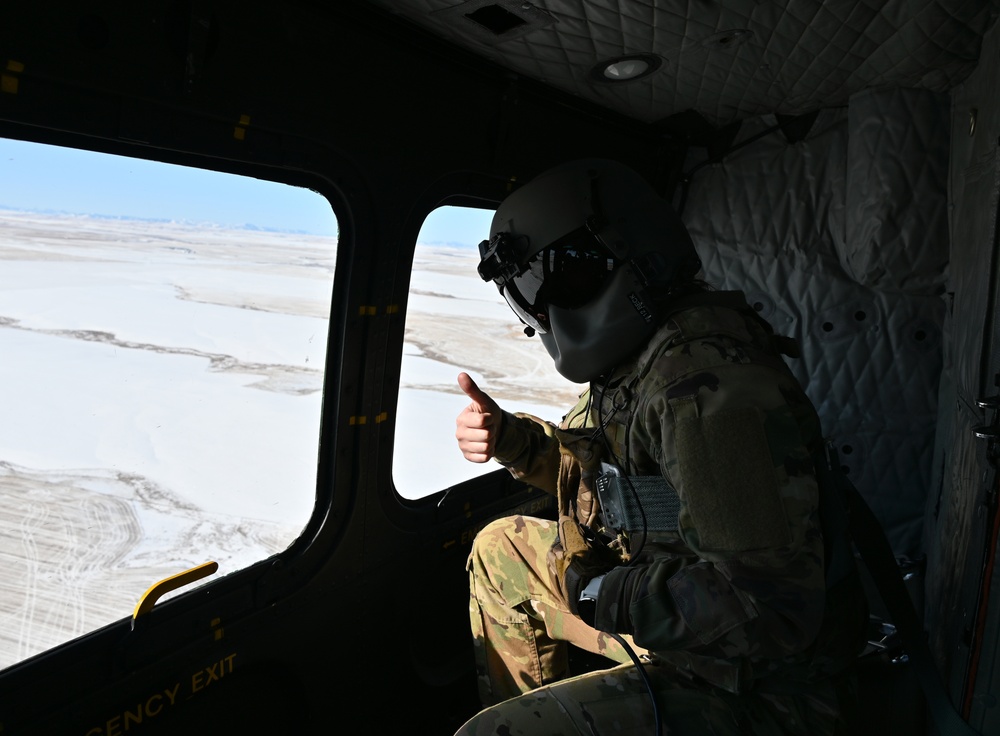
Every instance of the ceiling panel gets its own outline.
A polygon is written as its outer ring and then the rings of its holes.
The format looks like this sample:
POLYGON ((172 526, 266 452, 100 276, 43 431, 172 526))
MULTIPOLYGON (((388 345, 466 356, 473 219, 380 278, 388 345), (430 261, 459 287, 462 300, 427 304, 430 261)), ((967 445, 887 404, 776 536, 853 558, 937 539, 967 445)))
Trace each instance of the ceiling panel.
POLYGON ((852 94, 867 88, 891 86, 947 90, 971 73, 984 34, 996 16, 1000 1, 938 0, 789 0, 785 2, 740 2, 625 0, 466 0, 368 0, 445 40, 518 73, 642 122, 657 122, 682 111, 695 110, 717 127, 768 112, 796 114, 845 103, 852 94), (591 71, 600 61, 630 54, 653 54, 662 62, 649 77, 616 85, 593 81, 591 71))

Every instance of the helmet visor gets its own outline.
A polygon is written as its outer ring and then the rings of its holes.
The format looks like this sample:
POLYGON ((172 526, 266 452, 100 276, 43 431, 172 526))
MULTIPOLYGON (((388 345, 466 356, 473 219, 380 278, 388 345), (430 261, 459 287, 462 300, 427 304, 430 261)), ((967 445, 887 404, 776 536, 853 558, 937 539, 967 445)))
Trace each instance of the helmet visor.
POLYGON ((589 234, 575 233, 578 237, 568 238, 541 251, 527 262, 522 272, 508 281, 502 291, 508 303, 523 322, 542 334, 548 331, 547 308, 551 305, 566 309, 574 309, 584 305, 600 294, 617 265, 616 261, 600 243, 589 234))

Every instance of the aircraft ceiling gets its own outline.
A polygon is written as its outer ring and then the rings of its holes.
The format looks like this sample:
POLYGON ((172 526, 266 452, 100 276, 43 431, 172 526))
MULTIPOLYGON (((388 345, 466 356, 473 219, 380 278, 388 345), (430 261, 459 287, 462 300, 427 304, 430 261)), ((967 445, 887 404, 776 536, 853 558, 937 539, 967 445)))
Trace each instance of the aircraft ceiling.
POLYGON ((532 0, 367 0, 372 4, 441 38, 513 72, 644 123, 669 122, 671 116, 693 110, 716 128, 765 113, 796 115, 820 108, 846 104, 852 93, 882 85, 946 91, 965 78, 974 67, 982 37, 1000 9, 999 0, 801 0, 778 2, 738 0, 532 0), (616 83, 606 81, 599 70, 606 61, 635 56, 653 71, 642 78, 616 83))

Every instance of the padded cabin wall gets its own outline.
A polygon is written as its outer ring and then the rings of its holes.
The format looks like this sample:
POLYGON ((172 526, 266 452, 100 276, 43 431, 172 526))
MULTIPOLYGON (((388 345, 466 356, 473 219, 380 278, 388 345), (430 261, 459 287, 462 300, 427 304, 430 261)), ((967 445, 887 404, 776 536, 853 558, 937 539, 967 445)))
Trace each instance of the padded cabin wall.
POLYGON ((995 24, 985 37, 977 69, 952 92, 952 133, 950 178, 951 228, 950 270, 947 285, 949 307, 944 332, 944 355, 934 491, 928 503, 926 536, 928 548, 926 624, 935 656, 943 669, 954 702, 968 714, 971 723, 983 733, 1000 733, 1000 675, 998 659, 1000 628, 1000 577, 995 566, 990 575, 987 566, 997 558, 991 539, 996 518, 996 442, 975 435, 976 427, 997 426, 997 410, 979 406, 978 401, 1000 395, 997 312, 998 239, 997 224, 1000 189, 1000 32, 995 24))
MULTIPOLYGON (((923 90, 890 89, 861 93, 845 108, 822 110, 805 140, 790 142, 778 131, 731 154, 723 162, 700 169, 693 177, 683 215, 705 264, 705 278, 719 288, 741 289, 778 332, 799 339, 803 357, 787 361, 820 411, 825 434, 836 442, 842 463, 883 524, 898 557, 916 559, 923 556, 922 523, 930 480, 941 357, 944 270, 947 258, 947 218, 948 102, 945 96, 923 90)), ((743 125, 742 140, 775 122, 765 118, 743 125)))

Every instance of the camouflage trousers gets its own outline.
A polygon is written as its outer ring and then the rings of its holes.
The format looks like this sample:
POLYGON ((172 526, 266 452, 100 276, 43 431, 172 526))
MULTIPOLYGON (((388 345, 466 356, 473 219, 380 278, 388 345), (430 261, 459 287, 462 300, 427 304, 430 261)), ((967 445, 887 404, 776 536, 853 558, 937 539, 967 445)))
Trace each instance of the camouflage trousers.
MULTIPOLYGON (((558 538, 556 523, 544 520, 517 516, 493 521, 478 534, 467 565, 470 575, 470 612, 480 696, 486 708, 463 725, 455 736, 479 736, 640 734, 649 736, 655 723, 649 690, 627 652, 610 636, 594 629, 568 611, 548 568, 547 553, 558 538), (568 643, 609 658, 609 668, 570 677, 568 643)), ((634 646, 629 638, 623 637, 647 663, 643 665, 656 696, 665 734, 723 734, 730 736, 746 734, 833 734, 836 711, 830 708, 832 692, 816 692, 817 699, 784 693, 758 693, 740 696, 692 679, 662 659, 634 646)))
POLYGON ((608 634, 597 631, 569 612, 547 563, 548 552, 559 539, 555 522, 528 517, 516 516, 491 522, 477 535, 468 564, 470 575, 470 613, 480 697, 484 705, 491 705, 567 677, 569 673, 569 643, 619 663, 632 661, 621 645, 608 634))

